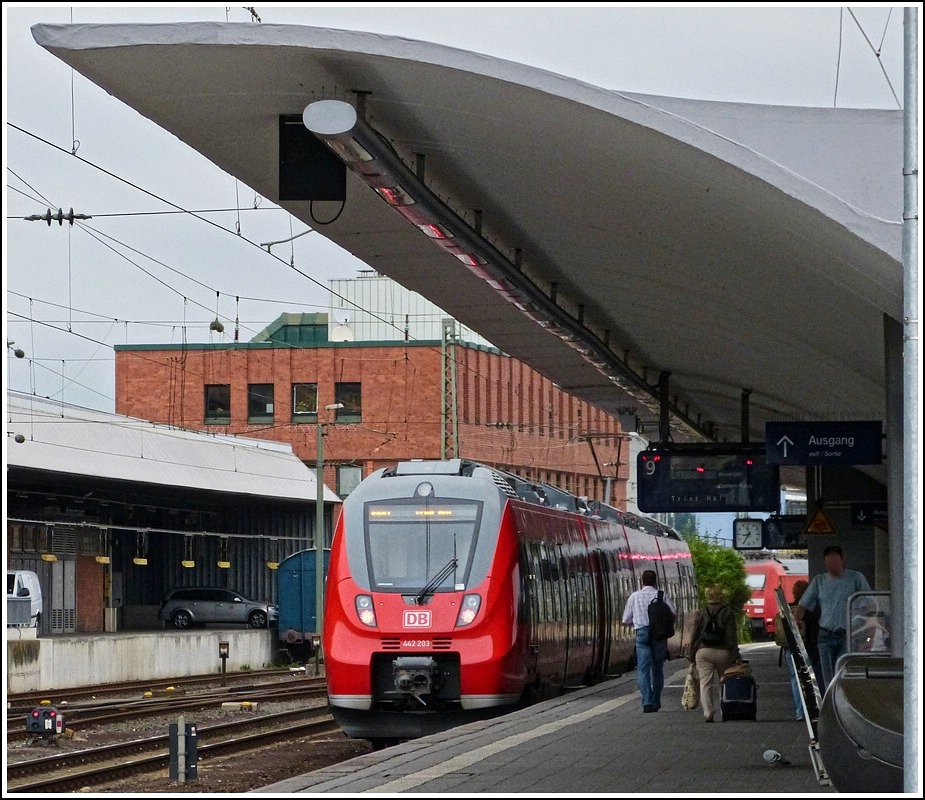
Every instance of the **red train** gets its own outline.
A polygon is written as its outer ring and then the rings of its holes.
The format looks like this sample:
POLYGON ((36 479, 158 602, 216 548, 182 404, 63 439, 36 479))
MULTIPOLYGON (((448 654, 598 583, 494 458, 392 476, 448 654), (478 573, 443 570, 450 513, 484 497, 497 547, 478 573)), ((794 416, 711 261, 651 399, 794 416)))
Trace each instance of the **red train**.
POLYGON ((333 537, 326 588, 323 641, 330 711, 348 737, 369 739, 376 747, 442 730, 472 720, 505 713, 517 707, 622 674, 634 666, 633 631, 620 621, 626 599, 640 584, 641 571, 652 567, 679 608, 678 634, 668 643, 671 657, 685 651, 696 605, 696 587, 688 546, 667 526, 469 461, 407 461, 369 475, 345 500, 333 537))

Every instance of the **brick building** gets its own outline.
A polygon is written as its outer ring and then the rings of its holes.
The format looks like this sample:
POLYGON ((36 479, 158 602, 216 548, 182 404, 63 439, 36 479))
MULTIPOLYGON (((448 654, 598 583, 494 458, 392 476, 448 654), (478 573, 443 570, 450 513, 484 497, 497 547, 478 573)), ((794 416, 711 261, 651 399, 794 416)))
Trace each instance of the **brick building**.
POLYGON ((628 439, 616 418, 567 394, 541 375, 447 319, 436 307, 410 314, 400 311, 412 295, 379 275, 360 283, 369 301, 369 286, 390 292, 389 322, 364 322, 334 308, 329 314, 284 314, 249 342, 116 346, 115 376, 116 412, 191 429, 250 436, 290 443, 295 454, 309 466, 316 466, 319 423, 323 423, 325 483, 345 497, 361 478, 398 460, 461 456, 599 500, 625 507, 630 455, 628 439), (356 340, 358 330, 367 338, 356 340))

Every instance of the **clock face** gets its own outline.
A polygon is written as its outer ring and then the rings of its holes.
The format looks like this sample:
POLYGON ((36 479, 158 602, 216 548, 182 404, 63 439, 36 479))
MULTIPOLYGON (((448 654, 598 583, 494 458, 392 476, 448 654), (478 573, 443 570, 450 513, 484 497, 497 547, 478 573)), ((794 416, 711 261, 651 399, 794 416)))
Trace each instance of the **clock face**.
POLYGON ((763 522, 760 520, 746 519, 736 519, 734 522, 734 546, 739 549, 761 549, 763 537, 763 522))

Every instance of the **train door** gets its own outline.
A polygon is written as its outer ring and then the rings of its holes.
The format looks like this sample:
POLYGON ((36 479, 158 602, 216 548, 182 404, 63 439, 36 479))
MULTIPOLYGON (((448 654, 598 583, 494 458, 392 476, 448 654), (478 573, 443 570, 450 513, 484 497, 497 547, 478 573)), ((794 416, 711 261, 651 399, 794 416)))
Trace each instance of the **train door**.
POLYGON ((612 577, 607 564, 607 555, 602 549, 596 548, 592 553, 592 576, 596 600, 595 609, 597 634, 596 638, 600 645, 595 664, 595 673, 598 678, 605 675, 610 662, 612 645, 612 628, 611 621, 614 617, 612 577))
POLYGON ((529 675, 535 675, 537 671, 540 632, 539 631, 540 607, 542 584, 539 580, 539 559, 536 552, 536 542, 521 541, 520 546, 521 594, 519 613, 520 624, 526 627, 526 669, 529 675))
POLYGON ((688 651, 693 633, 694 617, 693 613, 698 606, 692 565, 689 559, 676 558, 674 562, 669 583, 671 595, 677 607, 677 621, 676 625, 677 637, 676 647, 678 655, 683 655, 688 651))
POLYGON ((576 623, 573 596, 572 577, 567 557, 561 542, 557 542, 555 547, 558 565, 558 581, 561 592, 561 619, 562 623, 560 641, 563 654, 563 671, 561 683, 563 689, 572 683, 571 645, 576 637, 576 623))
POLYGON ((597 673, 597 656, 599 649, 596 643, 597 628, 594 613, 595 608, 587 553, 583 545, 573 542, 566 546, 568 567, 567 582, 569 601, 570 634, 569 639, 569 686, 586 685, 593 682, 597 673))
POLYGON ((542 541, 539 545, 541 556, 541 579, 543 584, 544 608, 544 634, 541 638, 541 649, 538 660, 542 680, 557 688, 561 687, 564 673, 561 666, 565 663, 564 650, 565 616, 560 573, 560 566, 555 545, 542 541))

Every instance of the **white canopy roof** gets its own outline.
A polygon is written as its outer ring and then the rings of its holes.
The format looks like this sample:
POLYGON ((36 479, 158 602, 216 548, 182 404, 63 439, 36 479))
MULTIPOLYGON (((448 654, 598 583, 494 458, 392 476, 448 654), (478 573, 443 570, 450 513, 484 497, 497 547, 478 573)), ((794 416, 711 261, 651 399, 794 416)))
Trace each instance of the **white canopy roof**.
MULTIPOLYGON (((135 418, 82 408, 27 395, 12 394, 7 403, 7 466, 123 481, 310 502, 317 498, 316 473, 295 456, 288 444, 180 429, 135 418)), ((340 497, 324 486, 324 502, 341 503, 340 497)))

